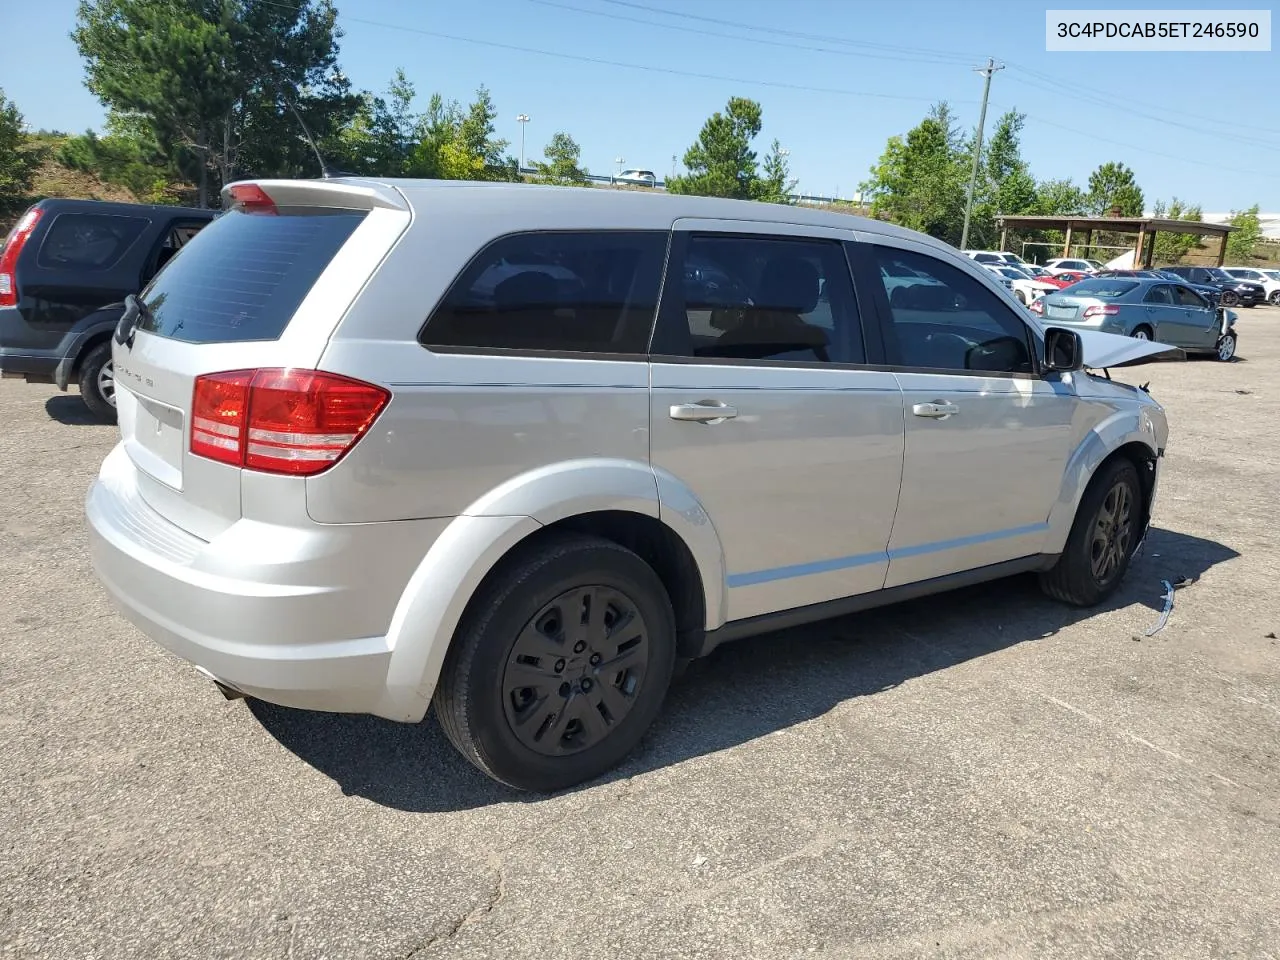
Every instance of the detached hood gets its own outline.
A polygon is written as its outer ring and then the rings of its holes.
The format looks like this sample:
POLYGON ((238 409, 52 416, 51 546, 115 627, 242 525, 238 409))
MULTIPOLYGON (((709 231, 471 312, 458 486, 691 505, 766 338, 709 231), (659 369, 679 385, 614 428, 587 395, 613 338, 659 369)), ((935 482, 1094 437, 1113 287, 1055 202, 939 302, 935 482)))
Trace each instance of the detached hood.
POLYGON ((1126 336, 1078 328, 1073 325, 1063 327, 1079 334, 1082 342, 1085 367, 1094 370, 1150 362, 1157 359, 1185 359, 1185 353, 1181 348, 1152 341, 1140 340, 1126 336))

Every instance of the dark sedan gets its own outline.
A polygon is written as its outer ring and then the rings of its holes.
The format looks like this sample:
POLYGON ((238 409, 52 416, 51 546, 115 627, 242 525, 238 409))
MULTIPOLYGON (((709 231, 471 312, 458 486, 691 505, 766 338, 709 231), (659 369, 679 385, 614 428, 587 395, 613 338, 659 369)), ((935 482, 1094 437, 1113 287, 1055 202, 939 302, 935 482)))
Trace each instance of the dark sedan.
POLYGON ((1160 272, 1174 275, 1184 282, 1214 287, 1220 291, 1220 301, 1223 306, 1232 307, 1236 306, 1253 307, 1266 301, 1266 293, 1263 286, 1233 277, 1219 267, 1179 266, 1160 267, 1160 272))

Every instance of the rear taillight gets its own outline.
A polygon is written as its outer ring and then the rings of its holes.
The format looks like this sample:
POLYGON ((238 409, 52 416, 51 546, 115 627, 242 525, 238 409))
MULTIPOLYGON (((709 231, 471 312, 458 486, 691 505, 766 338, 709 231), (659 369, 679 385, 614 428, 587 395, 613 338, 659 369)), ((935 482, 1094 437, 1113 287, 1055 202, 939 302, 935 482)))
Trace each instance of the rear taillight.
POLYGON ((1097 316, 1112 316, 1117 315, 1121 312, 1119 306, 1115 305, 1094 305, 1086 308, 1082 315, 1085 319, 1097 316))
POLYGON ((223 372, 197 377, 193 394, 190 446, 192 454, 247 469, 289 475, 312 475, 327 469, 344 456, 368 429, 391 397, 384 388, 326 372, 289 369, 265 369, 223 372))
POLYGON ((42 210, 32 208, 22 217, 11 231, 0 253, 0 307, 12 307, 18 304, 18 294, 16 274, 17 261, 22 248, 33 232, 41 216, 42 210))
POLYGON ((1044 309, 1042 298, 1038 298, 1029 303, 1029 310, 1038 314, 1043 313, 1044 309))

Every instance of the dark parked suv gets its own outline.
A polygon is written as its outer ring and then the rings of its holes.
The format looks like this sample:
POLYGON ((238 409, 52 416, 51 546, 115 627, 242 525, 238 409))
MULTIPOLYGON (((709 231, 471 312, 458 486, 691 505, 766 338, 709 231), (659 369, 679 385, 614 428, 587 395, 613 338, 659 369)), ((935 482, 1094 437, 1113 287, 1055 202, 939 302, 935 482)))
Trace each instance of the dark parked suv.
POLYGON ((123 311, 125 297, 139 291, 191 237, 215 217, 217 212, 168 206, 48 198, 26 210, 0 247, 0 376, 25 379, 31 383, 55 383, 63 390, 76 382, 87 406, 96 418, 109 422, 115 419, 114 381, 110 348, 111 335, 123 311))
POLYGON ((1241 306, 1246 307, 1253 307, 1266 301, 1266 294, 1263 286, 1233 277, 1220 268, 1192 266, 1170 266, 1160 268, 1161 272, 1175 275, 1191 283, 1214 287, 1220 291, 1220 303, 1227 307, 1241 306))

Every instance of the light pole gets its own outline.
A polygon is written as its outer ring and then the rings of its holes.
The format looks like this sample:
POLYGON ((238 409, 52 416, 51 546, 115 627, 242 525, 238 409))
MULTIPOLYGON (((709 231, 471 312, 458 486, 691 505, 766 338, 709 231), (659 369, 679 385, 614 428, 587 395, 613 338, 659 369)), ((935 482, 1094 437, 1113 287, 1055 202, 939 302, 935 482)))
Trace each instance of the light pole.
POLYGON ((520 166, 521 172, 525 167, 525 133, 526 125, 530 119, 528 115, 523 113, 518 115, 516 119, 520 125, 521 133, 520 166))
POLYGON ((615 163, 617 166, 617 172, 615 176, 620 176, 622 170, 622 166, 625 161, 625 158, 621 156, 617 156, 615 159, 615 163))

